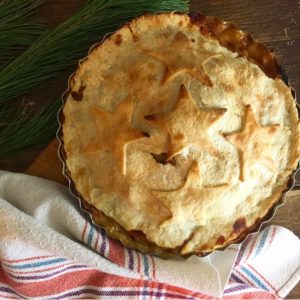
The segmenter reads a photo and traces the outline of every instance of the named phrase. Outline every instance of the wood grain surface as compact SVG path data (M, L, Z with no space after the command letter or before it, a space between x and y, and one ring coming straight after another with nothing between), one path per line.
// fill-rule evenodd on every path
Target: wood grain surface
M231 0L191 0L190 11L200 10L203 14L210 15L215 15L227 20L235 22L242 29L249 32L257 39L263 42L270 48L274 50L281 65L282 65L289 76L291 85L299 95L300 91L300 0L245 0L241 1ZM54 180L66 184L65 180L61 174L62 166L57 157L57 142L55 139L43 152L39 149L23 152L9 160L0 162L0 168L15 171L23 171L27 168L27 173ZM37 17L38 19L47 20L53 27L75 12L85 0L46 0ZM67 83L67 78L74 69L71 69L61 73L59 77L38 87L32 92L22 97L22 102L36 103L36 107L41 103L52 101L61 94L66 89ZM300 191L292 191L287 198L286 204L279 208L272 223L280 225L290 229L300 237L300 220L299 216L300 206ZM289 294L288 298L300 299L300 284ZM297 184L300 188L300 176L298 176Z

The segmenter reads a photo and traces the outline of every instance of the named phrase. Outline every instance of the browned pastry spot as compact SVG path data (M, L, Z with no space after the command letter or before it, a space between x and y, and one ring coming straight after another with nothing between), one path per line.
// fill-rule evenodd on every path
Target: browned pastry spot
M122 35L118 34L117 34L114 39L114 43L118 46L120 46L122 42Z
M241 217L239 218L234 222L233 227L235 233L238 234L239 234L246 229L247 229L247 226L245 217Z
M133 70L129 72L129 78L131 82L133 82L137 80L138 80L139 76L140 76L139 72L135 69L133 69Z
M180 140L184 139L184 134L183 133L179 133L174 136L174 140Z
M150 137L150 134L144 131L142 133L144 137Z
M157 119L156 116L152 115L148 115L144 116L145 119L149 121L155 121Z
M83 97L83 93L86 87L84 86L80 86L79 90L76 92L77 91L73 91L72 90L71 95L75 101L82 101Z
M178 22L178 26L181 26L179 27L183 26L183 21L182 20Z
M168 154L166 153L154 154L156 153L150 153L155 160L156 161L159 163L164 165L169 164L175 165L176 163L176 162L175 158L168 159Z
M209 245L207 243L203 244L199 249L199 252L205 252L209 249Z
M226 240L224 236L222 235L220 235L217 240L216 243L216 245L223 245L224 244Z

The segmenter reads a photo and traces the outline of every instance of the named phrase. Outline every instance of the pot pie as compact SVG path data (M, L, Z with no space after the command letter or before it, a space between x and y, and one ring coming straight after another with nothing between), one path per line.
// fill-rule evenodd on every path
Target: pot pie
M282 81L280 69L272 53L234 25L212 17L205 17L199 14L189 15L171 13L142 16L125 25L100 44L93 47L87 58L80 62L79 68L70 80L60 117L61 124L60 137L62 144L61 150L72 191L80 198L83 208L91 213L95 223L104 227L110 236L119 240L126 246L165 257L172 256L204 255L241 239L258 227L271 211L289 185L292 174L297 167L299 156L299 124L297 108L291 89Z

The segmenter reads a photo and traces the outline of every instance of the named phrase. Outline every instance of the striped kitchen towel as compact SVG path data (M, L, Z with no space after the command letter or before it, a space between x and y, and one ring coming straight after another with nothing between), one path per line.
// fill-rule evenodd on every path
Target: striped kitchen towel
M300 241L294 234L286 229L276 226L270 226L257 235L252 235L240 246L230 246L225 252L216 252L204 258L194 256L186 260L163 260L153 256L145 255L137 251L124 248L119 242L109 239L103 229L94 226L81 213L76 202L71 196L67 188L53 182L26 175L6 172L0 172L0 294L0 298L18 299L23 298L61 299L78 298L102 298L149 299L275 299L285 297L300 279Z

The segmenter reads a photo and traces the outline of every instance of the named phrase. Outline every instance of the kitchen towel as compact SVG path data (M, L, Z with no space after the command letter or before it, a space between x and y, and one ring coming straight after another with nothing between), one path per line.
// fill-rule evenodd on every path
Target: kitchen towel
M270 226L259 234L250 236L241 246L233 245L223 252L218 251L204 258L193 256L185 260L164 260L154 256L145 255L137 251L124 248L119 242L109 239L104 230L93 225L87 217L80 211L78 203L66 187L50 181L27 175L0 171L0 263L0 298L39 298L48 299L95 298L156 299L197 299L216 298L273 299L285 297L300 279L300 241L293 233L282 227Z

